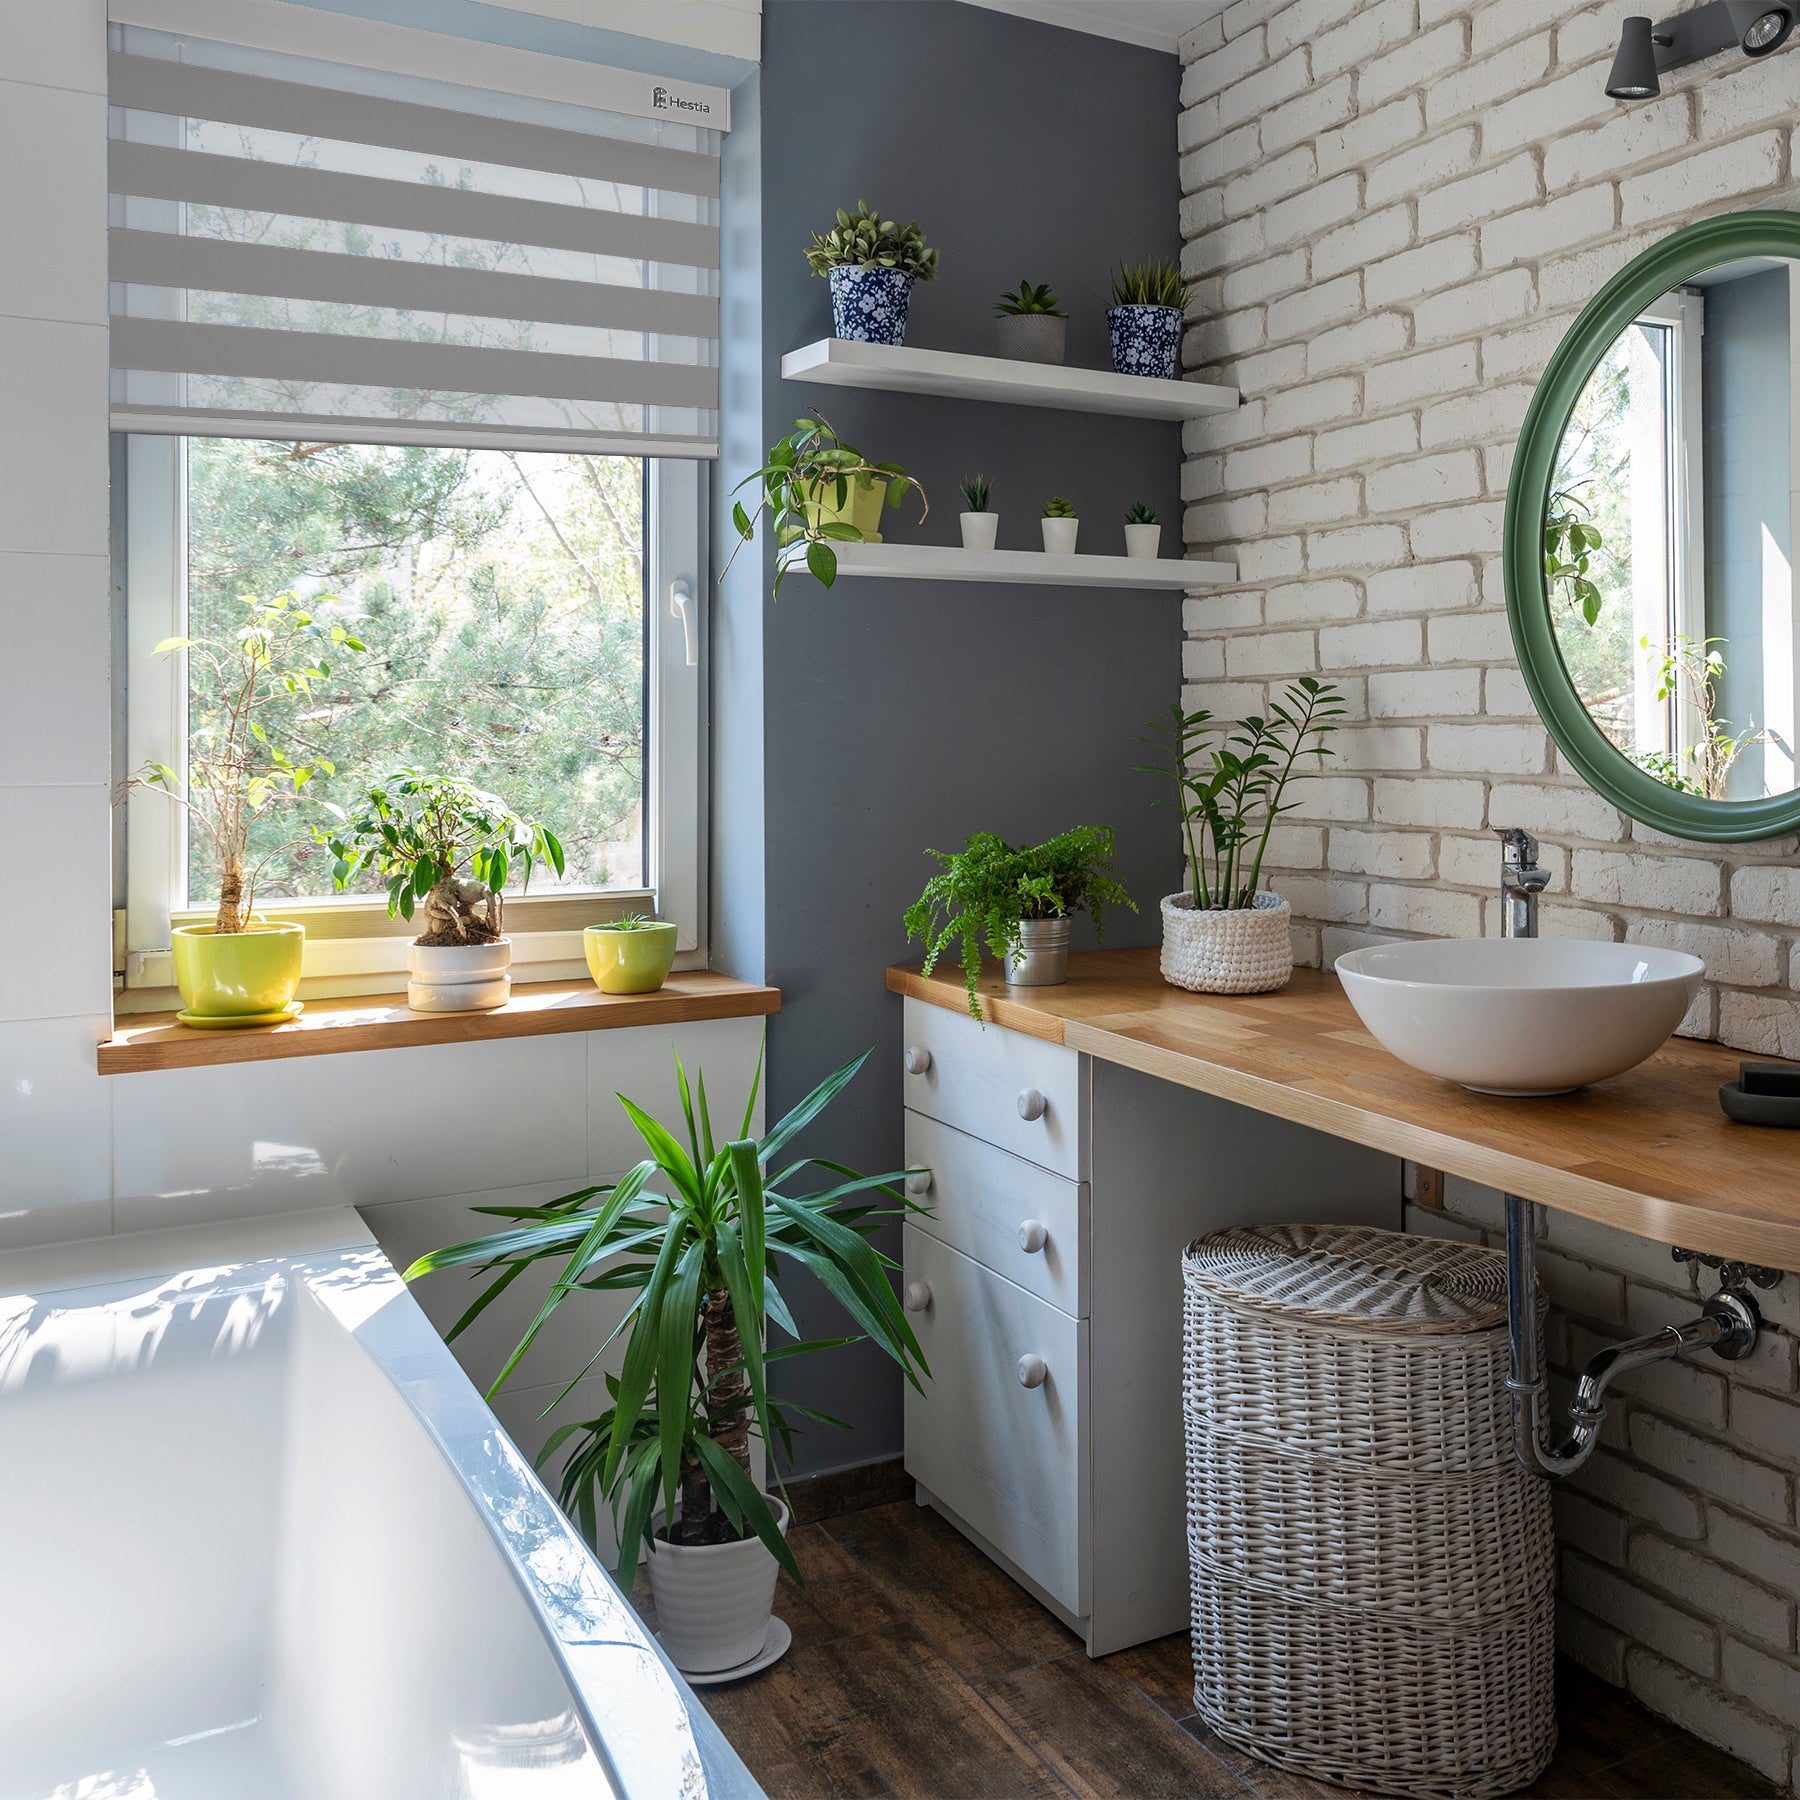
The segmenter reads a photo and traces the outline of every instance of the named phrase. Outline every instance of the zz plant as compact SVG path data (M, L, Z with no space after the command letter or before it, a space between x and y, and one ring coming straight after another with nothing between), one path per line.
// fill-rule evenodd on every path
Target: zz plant
M1113 860L1114 835L1110 827L1083 825L1033 847L1014 847L992 833L979 833L967 839L962 852L928 851L942 866L903 917L908 936L925 942L924 974L929 975L940 959L955 949L964 972L970 1014L982 1018L978 989L983 946L997 959L1021 949L1021 921L1087 913L1094 923L1096 942L1102 938L1105 908L1116 905L1138 910L1118 880Z
M841 441L821 414L813 412L770 448L766 463L738 484L738 491L752 486L760 490L753 509L734 499L732 517L739 540L720 575L729 571L743 545L753 539L757 517L767 511L779 552L804 543L804 566L829 590L837 576L837 559L834 542L863 542L863 531L845 519L826 517L826 505L841 511L848 503L853 487L867 493L878 479L886 482L886 505L897 508L909 490L919 493L922 521L930 507L923 488L896 463L872 463L853 447ZM778 555L774 587L777 594L788 565L785 557Z
M411 920L422 902L425 929L416 941L422 945L457 946L491 942L503 936L503 890L515 870L526 889L535 864L545 862L560 876L566 861L561 841L543 824L521 818L498 797L461 778L406 767L366 793L364 809L337 829L316 834L334 855L335 886L343 891L361 870L378 875L387 885L389 915Z
M1174 779L1176 791L1173 801L1183 820L1194 908L1201 910L1238 910L1253 907L1271 831L1277 819L1295 805L1283 798L1302 761L1319 762L1334 753L1326 740L1345 710L1334 684L1305 675L1292 683L1266 716L1252 715L1232 726L1220 726L1206 710L1188 712L1173 702L1166 716L1150 722L1141 741L1160 753L1162 761L1138 766L1139 771Z
M531 1265L549 1258L562 1266L538 1312L488 1391L491 1397L509 1380L553 1314L579 1294L630 1294L622 1316L557 1400L565 1399L621 1333L630 1332L619 1375L604 1379L610 1404L593 1418L561 1424L547 1439L539 1465L570 1445L558 1498L592 1544L603 1503L617 1526L619 1583L629 1595L661 1501L671 1543L705 1545L757 1536L795 1580L802 1579L769 1499L751 1477L751 1442L788 1444L795 1418L841 1423L802 1405L769 1397L769 1364L868 1339L890 1354L916 1388L929 1369L888 1277L895 1265L868 1240L885 1221L916 1208L893 1186L900 1174L864 1176L822 1158L788 1158L790 1143L819 1117L862 1067L867 1052L827 1078L759 1140L751 1137L760 1064L735 1138L717 1142L702 1074L693 1090L677 1057L678 1086L687 1129L684 1143L636 1103L618 1096L649 1153L616 1183L582 1189L544 1206L498 1205L475 1209L510 1221L502 1231L421 1257L406 1279L464 1267L486 1283L449 1335L456 1338ZM862 1335L803 1341L779 1283L797 1269L812 1273L850 1314ZM794 1186L810 1167L830 1178L822 1188L803 1193ZM770 1327L789 1340L765 1349Z
M816 234L804 255L813 273L824 277L835 267L879 268L892 269L928 281L937 278L940 252L927 246L917 220L903 226L884 218L860 200L854 213L838 208L834 225L824 234Z

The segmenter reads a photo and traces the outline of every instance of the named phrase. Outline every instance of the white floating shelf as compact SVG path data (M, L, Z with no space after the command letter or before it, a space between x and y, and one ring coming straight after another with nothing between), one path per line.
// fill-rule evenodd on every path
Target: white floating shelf
M1238 573L1234 563L1170 558L1131 558L1121 555L1060 555L1024 550L978 551L943 545L834 543L840 576L1174 591L1198 590L1235 583ZM791 555L783 560L789 572L804 573L803 557Z
M925 394L1134 417L1183 419L1236 410L1241 398L1235 387L1125 375L1107 371L827 338L785 354L782 363L783 378L816 384Z

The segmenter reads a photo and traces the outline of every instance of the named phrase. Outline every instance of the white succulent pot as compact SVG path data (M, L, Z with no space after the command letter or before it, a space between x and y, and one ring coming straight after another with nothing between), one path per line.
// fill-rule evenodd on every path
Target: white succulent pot
M1131 558L1155 559L1159 551L1161 525L1156 523L1127 523L1124 527L1127 556Z
M1263 993L1283 988L1291 977L1293 966L1289 903L1270 892L1258 890L1251 908L1196 909L1191 892L1164 897L1161 904L1163 934L1160 972L1170 984L1197 992L1223 994Z
M684 1673L706 1674L736 1667L759 1656L768 1637L779 1564L754 1534L740 1541L715 1545L685 1546L654 1539L646 1563L655 1604L659 1640L672 1662ZM784 1503L771 1497L784 1536L790 1516Z
M1003 314L996 317L997 348L1000 358L1059 366L1064 361L1066 340L1066 318L1044 313L1015 315Z
M967 550L990 551L996 547L999 514L989 511L978 512L966 511L959 515L963 548Z
M494 1009L506 1005L510 996L510 939L504 936L490 942L467 945L436 946L413 943L408 948L409 981L407 995L409 1008L424 1012L450 1012Z
M1046 517L1041 520L1044 552L1051 554L1070 555L1075 554L1079 519Z

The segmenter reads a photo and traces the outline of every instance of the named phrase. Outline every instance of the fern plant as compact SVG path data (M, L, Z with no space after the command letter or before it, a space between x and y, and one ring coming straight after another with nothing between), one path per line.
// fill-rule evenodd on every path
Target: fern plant
M926 281L937 278L940 251L927 246L917 220L903 226L884 218L861 200L854 213L838 208L834 225L824 234L816 234L804 255L813 273L826 277L833 268L844 267L894 269Z
M1068 314L1047 283L1035 286L1027 281L1022 281L1015 293L1003 293L996 302L995 311L997 316L1045 315L1066 318Z
M1041 515L1045 518L1074 518L1078 516L1074 503L1065 497L1053 496L1044 503Z
M978 1020L983 1018L978 993L983 945L997 960L1021 949L1023 920L1055 918L1085 911L1093 921L1096 941L1102 938L1105 908L1119 905L1138 910L1118 880L1113 860L1114 834L1109 827L1083 825L1034 847L1014 847L992 833L979 833L967 839L962 853L926 852L943 865L903 917L909 939L920 937L925 943L924 973L929 975L941 958L955 947L964 972L970 1013Z

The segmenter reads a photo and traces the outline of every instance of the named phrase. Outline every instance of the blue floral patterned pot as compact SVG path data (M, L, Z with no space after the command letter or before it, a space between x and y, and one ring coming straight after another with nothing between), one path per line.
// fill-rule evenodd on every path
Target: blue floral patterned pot
M914 276L910 272L873 266L834 266L829 273L836 336L841 339L896 345L903 343Z
M1149 305L1121 305L1108 309L1113 368L1117 373L1171 379L1176 375L1183 316L1177 308Z

